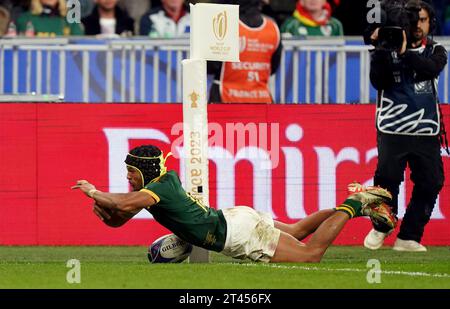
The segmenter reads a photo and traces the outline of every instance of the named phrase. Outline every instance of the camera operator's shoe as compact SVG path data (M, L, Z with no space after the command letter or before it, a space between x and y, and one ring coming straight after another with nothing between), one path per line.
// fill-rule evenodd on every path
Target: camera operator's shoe
M392 195L386 190L382 188L378 187L364 187L357 183L352 183L347 187L352 189L353 191L349 190L349 192L356 192L349 195L343 204L339 205L335 210L346 212L351 218L361 216L373 216L374 218L381 217L387 217L383 214L386 209L383 207L379 208L382 203L383 202L392 200Z
M399 238L397 238L394 244L393 250L397 251L412 252L426 252L427 248L419 243L413 240L403 240Z
M378 249L383 245L384 241L384 240L393 230L387 233L380 232L374 229L372 229L367 235L364 240L364 246L369 249L373 250L377 250Z

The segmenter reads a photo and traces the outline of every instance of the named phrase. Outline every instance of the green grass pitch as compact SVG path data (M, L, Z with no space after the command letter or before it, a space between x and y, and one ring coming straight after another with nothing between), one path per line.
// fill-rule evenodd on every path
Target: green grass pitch
M329 249L320 264L293 264L289 263L269 264L236 261L215 253L211 253L211 263L207 264L149 264L146 254L147 248L138 246L128 247L16 247L0 246L0 288L65 288L69 289L84 288L139 288L180 289L291 289L327 288L340 289L362 288L373 289L395 288L404 289L450 289L450 247L430 247L427 253L408 253L396 252L387 247L374 252L361 247L342 247L334 246ZM70 284L65 280L69 269L66 264L69 259L76 259L80 261L81 284ZM380 283L369 283L367 280L369 268L366 263L371 259L377 259L380 263Z

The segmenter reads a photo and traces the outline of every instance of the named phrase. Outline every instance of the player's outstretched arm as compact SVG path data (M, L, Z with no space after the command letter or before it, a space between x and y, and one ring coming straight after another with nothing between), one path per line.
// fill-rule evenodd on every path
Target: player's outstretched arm
M95 200L98 205L104 208L120 211L127 213L133 214L133 215L142 209L152 206L156 201L149 195L143 192L117 193L112 193L102 192L96 189L94 185L85 180L79 180L76 185L71 188L74 189L79 189L89 197Z

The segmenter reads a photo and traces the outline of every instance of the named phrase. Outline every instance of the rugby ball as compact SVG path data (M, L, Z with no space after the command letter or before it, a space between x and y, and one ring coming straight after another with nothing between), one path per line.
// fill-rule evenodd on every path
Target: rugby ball
M183 261L191 254L193 246L173 234L169 234L161 237L154 241L150 246L148 250L148 258L151 263L179 263Z

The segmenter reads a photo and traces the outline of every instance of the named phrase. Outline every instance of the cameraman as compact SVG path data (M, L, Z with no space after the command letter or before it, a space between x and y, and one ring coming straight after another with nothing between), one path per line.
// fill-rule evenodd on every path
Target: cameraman
M398 201L399 187L403 179L407 163L410 168L414 188L393 249L399 251L409 251L414 252L427 251L426 247L420 244L425 227L431 216L435 203L444 181L443 163L440 152L440 135L443 131L437 96L437 79L447 62L447 52L443 46L428 38L428 34L433 32L436 23L433 8L421 0L417 11L420 7L417 26L411 25L411 31L403 31L403 41L400 48L394 51L383 48L381 42L371 53L371 65L370 78L373 85L378 91L376 119L377 129L378 163L374 178L374 184L387 189L394 195L391 205L394 213L398 214ZM374 227L365 238L364 243L365 247L375 250L381 247L384 240L392 231L380 224L374 223ZM379 27L371 35L372 42L378 42ZM406 32L410 32L408 41Z

